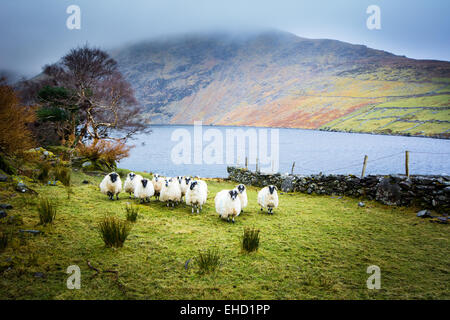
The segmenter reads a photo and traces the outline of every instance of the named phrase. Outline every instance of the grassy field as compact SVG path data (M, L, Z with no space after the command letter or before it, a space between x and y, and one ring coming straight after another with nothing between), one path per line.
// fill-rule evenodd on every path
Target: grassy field
M105 248L97 229L98 222L107 214L125 219L125 205L130 201L124 193L119 201L110 201L98 191L99 177L88 176L78 172L73 177L73 193L69 201L64 186L46 186L29 183L40 195L50 197L57 205L56 219L52 225L40 226L35 204L36 197L15 195L12 188L0 183L2 203L10 203L15 207L7 212L9 216L20 216L24 223L20 225L8 224L8 218L0 219L0 231L13 234L13 239L0 255L0 299L450 299L450 287L449 228L414 216L418 209L389 207L367 200L365 207L358 207L358 199L298 194L280 194L280 205L273 216L260 213L256 203L257 188L249 187L249 206L234 224L220 220L214 210L214 195L221 189L234 187L235 183L210 179L208 203L201 214L191 214L189 208L183 205L171 210L158 202L140 205L141 211L123 248L117 249ZM196 259L200 251L215 247L221 252L220 268L214 273L200 275ZM260 249L248 255L240 250L240 238L245 227L255 227L261 230ZM72 264L81 267L81 290L66 289L66 268ZM381 290L366 289L367 269L371 264L381 267ZM35 229L45 231L42 235L19 234L17 229ZM88 260L95 269L118 271L118 281L112 272L98 274L87 265Z
M426 136L432 136L438 134L450 134L450 95L442 95L411 98L392 99L392 101L364 107L350 114L326 124L321 128L326 129L326 128L340 131L366 132L383 133L406 134Z

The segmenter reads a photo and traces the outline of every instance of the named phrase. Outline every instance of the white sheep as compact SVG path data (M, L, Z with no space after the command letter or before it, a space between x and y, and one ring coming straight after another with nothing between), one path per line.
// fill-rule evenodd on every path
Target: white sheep
M190 183L192 179L190 177L186 177L178 176L177 179L180 185L181 193L181 198L183 199L184 195L185 196L189 186L189 182Z
M206 182L202 180L196 179L198 180L194 180L197 181L200 186L204 189L204 193L203 194L205 198L204 197L204 202L206 202L208 194L208 187Z
M205 191L204 195L207 197L208 193L208 187L206 182L202 180L199 179L201 178L197 176L192 180L191 181L192 184L192 181L197 181L198 184L201 185L202 189L203 187ZM205 201L206 203L206 198Z
M160 196L159 200L163 202L167 202L167 207L171 204L173 208L175 203L178 204L181 200L181 189L179 183L176 179L167 177L166 179L165 177L164 183L161 189Z
M163 185L164 185L164 177L159 175L160 174L154 174L152 180L152 185L153 183L155 193L154 194L157 200L158 198L159 200L161 190Z
M197 179L196 182L197 180L199 184L203 187L205 191L205 195L207 196L208 191L208 187L206 182L202 180Z
M155 191L154 190L153 184L149 180L145 178L141 178L138 182L135 188L134 195L137 199L138 198L141 203L145 201L150 202L150 197L152 197L153 196Z
M122 183L120 177L116 172L113 172L106 175L100 184L100 191L104 194L108 195L109 199L112 200L115 194L117 200L119 200L118 194L121 192L122 188Z
M235 222L234 218L240 214L241 210L241 204L238 195L239 191L236 189L232 190L223 190L216 194L215 201L215 207L216 211L222 219L227 219L228 222L232 216L232 222Z
M127 177L124 183L124 191L127 193L129 193L129 198L131 198L131 195L134 194L135 189L138 184L142 178L142 176L138 175L133 172L129 172L131 173L128 173Z
M246 191L246 189L245 185L241 184L240 184L235 188L239 191L238 195L241 203L241 212L243 212L243 210L248 204L248 199Z
M270 185L265 187L258 192L258 196L257 199L258 203L261 207L261 211L266 208L268 209L268 214L273 214L273 209L277 207L278 207L278 197L277 190L276 186L272 185Z
M196 209L197 213L202 210L202 206L206 203L207 197L207 190L206 183L200 183L202 182L194 180L189 183L189 186L185 196L185 201L187 205L192 206L192 213L194 213L194 208Z

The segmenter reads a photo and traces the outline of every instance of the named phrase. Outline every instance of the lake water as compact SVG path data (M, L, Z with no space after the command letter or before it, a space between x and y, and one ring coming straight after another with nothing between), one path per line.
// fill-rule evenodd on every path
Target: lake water
M450 140L415 137L393 136L331 132L296 129L278 129L279 141L279 172L284 173L290 172L295 160L295 173L300 174L335 173L360 175L365 154L369 157L365 174L374 174L405 173L405 150L410 151L409 159L409 166L410 174L441 174L450 175ZM194 154L199 153L197 148L205 147L210 143L203 141L203 146L195 145L203 139L194 139L194 126L172 126L158 125L152 127L152 134L138 135L129 143L135 145L129 157L120 162L119 167L126 168L132 170L153 172L168 176L186 175L206 177L227 177L226 149L224 149L223 163L217 164L194 164ZM180 141L172 141L172 136L177 128L192 135L190 164L176 164L173 160L173 149L180 146ZM223 144L225 147L226 129L238 129L239 127L202 126L203 134L209 129L215 129L223 135ZM233 164L244 166L245 157L238 159L236 148ZM270 162L266 166L260 165L267 172L273 171ZM256 159L250 159L249 169L254 170ZM263 128L241 127L244 131L249 129L258 132ZM247 140L245 151L246 155L250 154ZM270 127L268 133L268 140L270 148Z

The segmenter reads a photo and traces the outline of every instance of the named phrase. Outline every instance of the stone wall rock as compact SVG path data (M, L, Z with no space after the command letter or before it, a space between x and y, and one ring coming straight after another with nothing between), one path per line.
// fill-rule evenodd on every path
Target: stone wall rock
M327 175L320 174L312 175L270 174L250 171L244 168L228 167L229 179L248 185L263 187L271 184L276 186L284 192L300 192L309 194L328 195L334 196L339 195L375 200L387 205L400 206L416 205L423 208L432 209L446 213L450 213L450 176L412 176L408 178L403 175L369 175L361 179L353 175L339 175L335 174Z

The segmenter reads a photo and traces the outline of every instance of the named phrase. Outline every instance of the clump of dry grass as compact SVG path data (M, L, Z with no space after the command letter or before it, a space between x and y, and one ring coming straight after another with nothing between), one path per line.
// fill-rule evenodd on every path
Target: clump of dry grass
M47 198L41 198L38 203L37 205L38 215L39 213L40 224L45 225L49 223L52 223L55 218L56 214L56 206Z
M258 250L259 246L260 236L259 238L260 230L253 228L245 228L243 233L241 246L243 250L249 253Z
M9 241L9 235L5 233L0 233L0 252L4 251L4 248L5 250L7 246Z
M197 264L199 268L199 272L202 274L213 272L219 267L220 263L220 259L221 259L219 251L217 248L212 248L205 251L200 251L197 260Z
M134 222L136 222L139 212L139 207L135 205L131 204L127 204L126 209L126 217L127 221Z
M98 229L102 238L104 242L107 247L113 247L117 248L122 247L128 236L131 230L130 225L125 221L120 220L114 217L106 217L98 224Z

